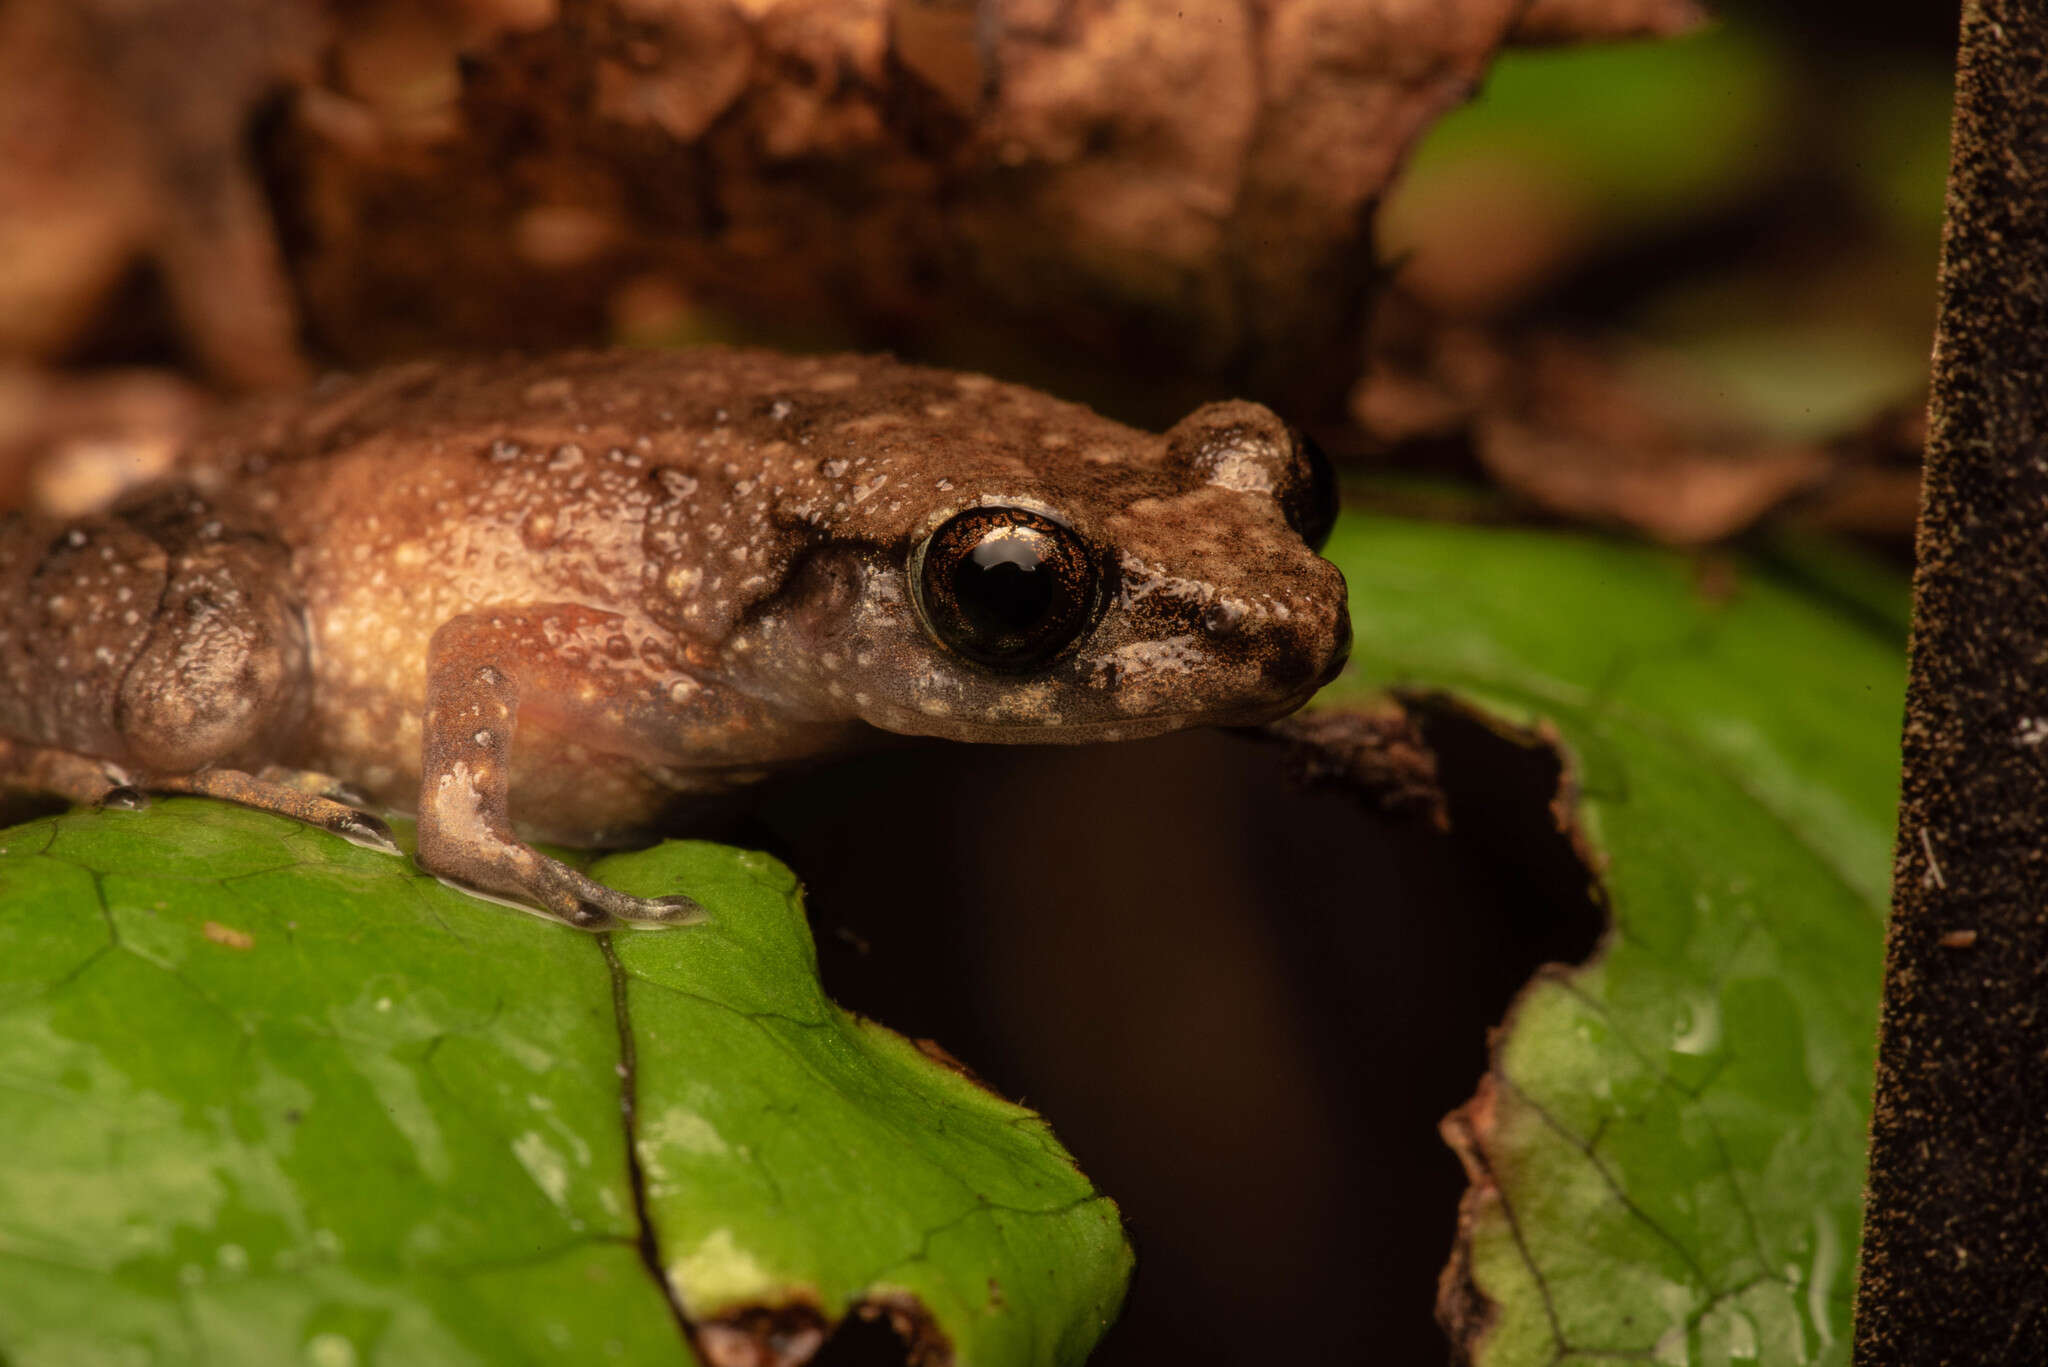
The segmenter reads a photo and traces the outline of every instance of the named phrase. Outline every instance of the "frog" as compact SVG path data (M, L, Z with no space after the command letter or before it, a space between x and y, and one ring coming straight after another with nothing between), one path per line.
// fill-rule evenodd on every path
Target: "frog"
M883 357L704 348L413 361L250 402L194 433L155 474L84 514L12 512L0 524L0 785L100 807L135 807L162 793L216 797L312 823L361 845L398 852L383 811L417 815L415 861L426 874L586 930L682 925L706 915L691 896L632 897L535 848L536 843L607 848L660 831L683 803L896 735L976 743L1079 743L1143 738L1197 725L1253 726L1293 712L1344 666L1352 639L1344 576L1318 553L1337 513L1333 476L1315 444L1265 406L1237 399L1206 403L1161 434L1142 431L1030 387Z

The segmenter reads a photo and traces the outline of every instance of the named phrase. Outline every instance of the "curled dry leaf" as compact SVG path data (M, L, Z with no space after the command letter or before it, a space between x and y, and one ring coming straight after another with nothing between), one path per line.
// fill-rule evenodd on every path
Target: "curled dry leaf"
M1516 20L1511 36L1513 42L1523 44L1670 36L1690 30L1709 18L1706 8L1693 0L1531 0Z
M165 0L141 6L114 0L14 0L0 15L0 355L45 356L60 353L92 325L109 292L138 265L152 265L186 342L209 375L230 385L260 387L303 379L294 306L270 212L245 151L252 115L269 96L307 72L319 30L316 0Z
M1290 375L1352 325L1371 276L1362 216L1416 136L1471 89L1519 9L1507 0L1465 0L1435 7L1311 0L1255 8L1238 0L1156 0L1089 8L1042 1L985 8L919 1L683 7L624 0L582 8L575 23L439 22L413 5L355 11L339 33L337 75L299 101L289 157L303 172L307 294L322 330L353 356L384 355L430 342L561 343L613 326L686 328L702 306L873 336L956 334L990 316L1058 328L1062 348L1151 356L1161 371ZM412 75L394 89L364 77L397 64Z
M1691 12L1670 0L1540 5L1474 0L1420 6L1388 0L1140 0L1096 7L1051 0L981 5L953 0L585 0L402 0L123 4L17 0L0 19L0 167L0 297L16 354L53 355L91 325L126 269L153 261L187 342L217 379L258 386L297 374L295 297L324 347L352 362L447 346L560 345L622 334L675 338L730 313L794 333L884 340L911 335L968 354L996 327L1036 327L1071 368L1078 350L1195 381L1226 381L1273 395L1336 391L1372 278L1364 225L1406 150L1438 115L1467 96L1502 43L1668 30Z
M1910 532L1917 494L1917 419L1905 412L1886 415L1859 432L1830 443L1787 441L1735 420L1678 357L1644 351L1625 355L1561 333L1496 331L1427 318L1414 304L1394 298L1377 319L1368 372L1350 394L1351 417L1365 439L1397 463L1450 448L1466 452L1495 483L1546 514L1574 521L1627 528L1668 544L1699 545L1733 536L1783 510L1795 510L1808 525L1895 536Z

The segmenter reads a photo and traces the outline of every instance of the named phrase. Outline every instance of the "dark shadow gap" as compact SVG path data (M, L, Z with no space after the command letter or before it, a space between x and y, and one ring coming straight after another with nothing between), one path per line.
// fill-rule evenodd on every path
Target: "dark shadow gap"
M812 1367L906 1367L906 1346L885 1320L870 1320L851 1314L841 1323L812 1361Z
M1583 960L1606 927L1585 870L1551 813L1560 767L1551 749L1497 732L1454 707L1417 706L1423 734L1438 752L1451 829L1391 818L1350 790L1299 786L1285 748L1215 731L1088 749L908 746L826 768L761 793L750 819L719 834L774 851L805 878L827 989L840 1001L909 1035L933 1037L1004 1092L1045 1112L1091 1178L1122 1206L1140 1264L1124 1318L1093 1359L1098 1366L1356 1360L1358 1325L1370 1324L1379 1361L1442 1362L1448 1351L1431 1310L1465 1182L1436 1124L1469 1097L1487 1064L1486 1035L1538 964ZM871 1351L904 1350L888 1332L856 1334L840 1352Z
M883 1302L864 1305L845 1317L812 1361L812 1367L949 1367L954 1360L951 1348L934 1328L921 1304Z

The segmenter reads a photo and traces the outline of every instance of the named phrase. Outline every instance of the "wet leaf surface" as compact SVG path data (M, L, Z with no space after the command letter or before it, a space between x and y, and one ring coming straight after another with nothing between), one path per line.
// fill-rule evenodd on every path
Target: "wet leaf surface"
M188 799L133 813L70 813L0 835L0 1298L0 1354L13 1363L689 1362L670 1286L713 1357L746 1344L748 1312L770 1307L798 1340L860 1304L919 1308L962 1363L1079 1362L1114 1313L1130 1262L1114 1207L1076 1171L1043 1122L824 998L794 877L768 857L686 842L600 861L597 875L636 892L688 888L714 915L691 931L593 937L462 896L392 859L265 814Z
M1352 669L1318 704L1364 703L1386 688L1446 694L1503 728L1560 745L1578 789L1565 811L1603 886L1614 928L1592 963L1543 972L1515 1002L1478 1095L1445 1125L1472 1177L1440 1312L1474 1362L1492 1365L1603 1361L1845 1363L1894 807L1903 641L1871 614L1840 612L1753 568L1705 575L1686 557L1581 537L1349 518L1328 549L1350 579L1357 642Z

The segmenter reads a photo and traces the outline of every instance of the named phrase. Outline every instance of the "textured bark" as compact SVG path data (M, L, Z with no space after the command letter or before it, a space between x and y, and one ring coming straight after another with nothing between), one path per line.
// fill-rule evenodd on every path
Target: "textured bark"
M2039 0L1971 0L1964 13L1904 746L1904 771L1855 1344L1859 1365L2048 1362L2048 909L2048 536L2048 443L2048 98L2048 8Z

